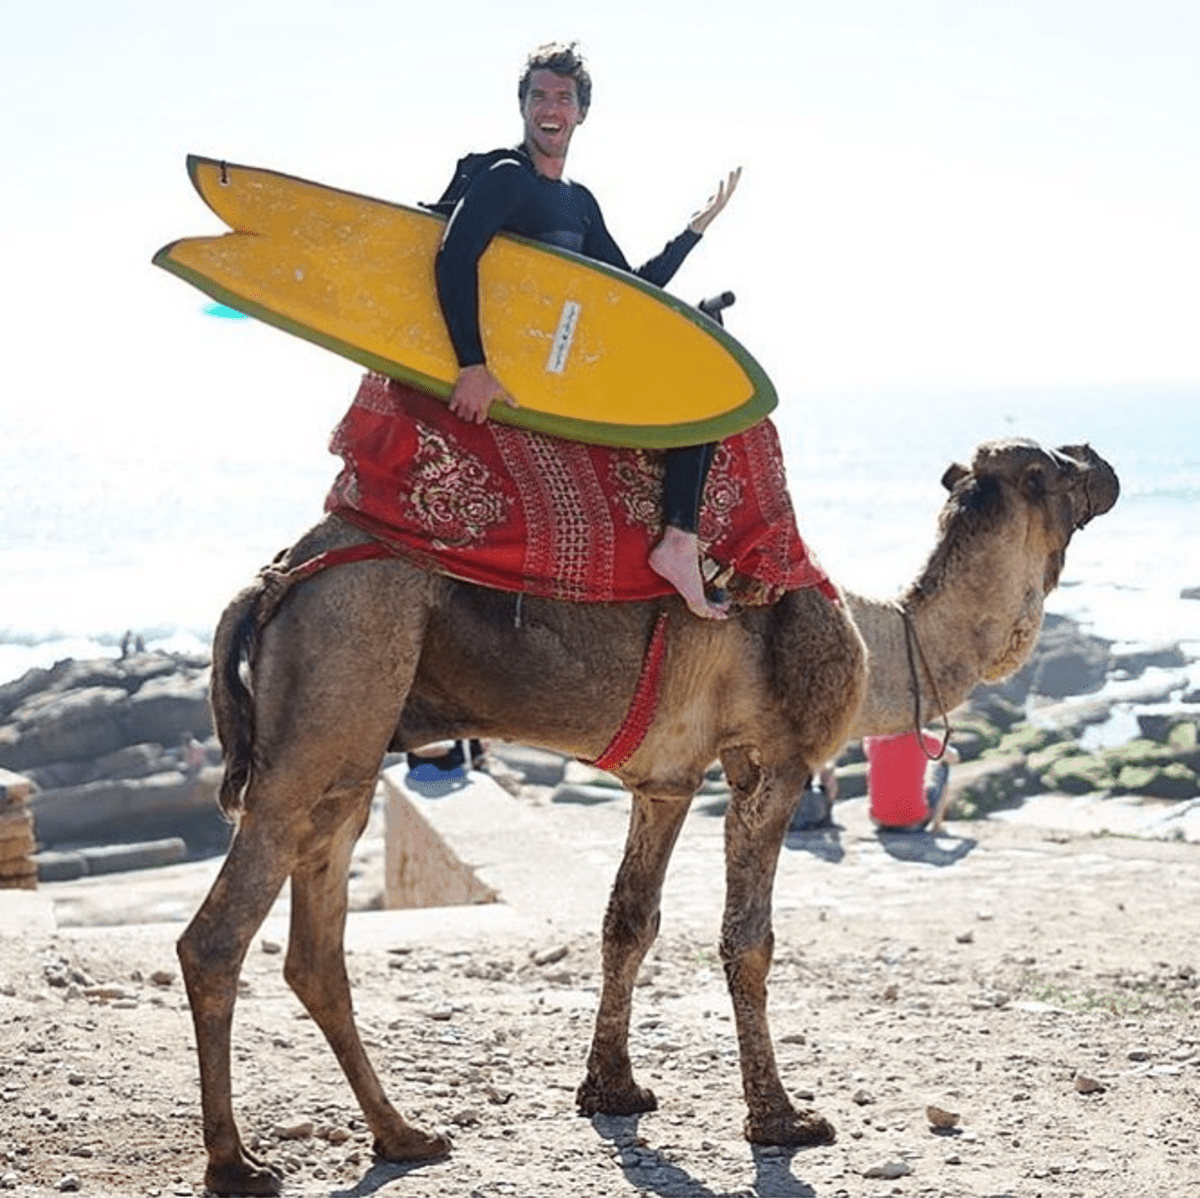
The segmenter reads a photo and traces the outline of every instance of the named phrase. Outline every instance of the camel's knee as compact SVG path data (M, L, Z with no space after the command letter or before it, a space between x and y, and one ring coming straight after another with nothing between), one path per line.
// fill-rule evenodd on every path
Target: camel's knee
M623 955L630 953L644 954L657 936L661 926L661 910L657 907L650 911L636 903L621 902L615 894L607 910L603 926L603 947L606 956L612 953Z
M723 936L720 947L720 953L730 991L737 993L765 993L766 980L773 961L774 933L768 929L762 933L750 939L727 935Z
M349 985L343 958L339 955L336 961L322 961L319 965L308 953L289 946L283 972L285 980L305 1008L315 1019L324 1012L337 1011L348 1005Z

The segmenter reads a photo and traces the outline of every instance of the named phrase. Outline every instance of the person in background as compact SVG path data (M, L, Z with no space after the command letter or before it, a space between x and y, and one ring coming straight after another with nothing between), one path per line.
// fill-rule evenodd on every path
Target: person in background
M948 745L940 760L935 760L942 746L942 739L926 731L862 738L868 766L867 776L870 818L881 831L902 832L920 832L933 822L935 829L945 811L941 805L948 779L949 765L959 760L957 751Z

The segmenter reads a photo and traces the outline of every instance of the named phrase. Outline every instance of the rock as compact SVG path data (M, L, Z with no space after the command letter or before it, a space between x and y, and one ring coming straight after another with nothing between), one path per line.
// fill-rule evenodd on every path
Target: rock
M874 1104L875 1100L873 1096L864 1089L859 1088L852 1096L852 1101L857 1105L862 1106Z
M1002 737L996 748L996 756L1020 755L1028 757L1058 746L1062 743L1062 734L1054 729L1025 722L1021 722Z
M1182 720L1174 724L1167 735L1167 744L1174 749L1187 753L1200 747L1200 721L1194 717L1189 720Z
M971 1004L974 1009L1002 1008L1008 1005L1011 1000L1011 995L1003 990L993 989L983 989L976 997Z
M1112 664L1111 642L1083 633L1073 621L1057 622L1047 620L1031 661L1032 666L1031 689L1034 693L1051 698L1059 698L1094 693L1102 688Z
M1168 713L1138 713L1136 719L1141 737L1160 745L1166 745L1173 729L1179 724L1185 722L1180 720L1178 716Z
M1029 777L1024 756L1014 754L1004 756L986 757L952 767L947 780L950 809L960 818L980 818L993 811L1016 805L1029 791Z
M838 765L835 771L837 782L837 791L839 800L863 797L867 795L867 767L865 761L860 760ZM854 742L857 749L858 742Z
M1042 784L1049 789L1069 794L1084 794L1110 789L1115 783L1115 779L1106 760L1102 757L1086 753L1079 753L1063 757L1047 770L1041 779Z
M1200 586L1194 587L1186 587L1180 590L1180 598L1188 600L1200 600Z
M219 771L211 771L207 777L191 780L181 771L144 778L102 780L75 787L43 791L33 796L30 802L39 841L44 847L67 843L116 841L124 836L158 830L177 823L182 816L205 814L215 809L215 793L220 780Z
M953 738L961 758L965 761L972 761L997 748L1005 734L985 716L968 707L961 715L952 716Z
M1103 1083L1089 1076L1082 1074L1077 1074L1074 1080L1074 1087L1077 1092L1085 1095L1105 1092L1107 1088Z
M1042 780L1057 763L1066 758L1080 755L1084 752L1073 739L1060 739L1036 751L1031 752L1027 760L1027 768L1033 777Z
M279 955L282 951L282 945L278 942L265 938L260 941L261 951L266 955Z
M96 984L92 985L85 985L83 991L85 997L98 1002L136 1002L138 996L136 992L124 986L116 985Z
M569 954L569 949L566 945L557 947L537 954L533 956L534 964L538 966L544 966L556 963L564 959Z
M926 1109L926 1116L932 1128L940 1130L948 1130L957 1126L961 1117L958 1113L949 1111L936 1105L929 1105Z
M95 876L174 864L183 861L187 854L187 845L182 839L176 837L152 842L91 847L76 851L60 852L50 851L38 853L35 857L39 878L43 881L63 881L85 876Z
M1149 668L1176 669L1187 666L1190 660L1179 644L1170 643L1148 648L1114 653L1112 663L1114 668L1122 672L1129 677L1138 677Z
M1022 706L987 688L981 688L971 695L966 705L967 710L982 717L992 726L1005 733L1009 732L1025 718Z
M41 846L129 839L129 829L139 821L157 818L178 828L178 812L211 813L220 771L204 770L213 753L205 749L198 760L181 761L180 748L185 741L212 737L212 724L208 701L208 662L193 656L142 653L123 660L65 661L48 670L30 671L18 681L0 688L0 763L28 771L38 791L29 800Z
M128 695L122 688L94 686L67 692L33 696L14 712L9 722L0 728L0 759L10 768L18 770L58 761L94 758L114 751L127 743L118 712Z
M1188 768L1180 764L1173 763L1161 767L1128 765L1121 768L1116 779L1116 789L1125 793L1164 799L1187 799L1200 795L1200 778Z
M871 1166L863 1172L862 1177L870 1179L884 1179L893 1180L908 1176L912 1173L912 1168L908 1163L902 1160L888 1160L877 1165Z
M293 1124L283 1124L277 1125L272 1129L274 1137L283 1141L291 1141L309 1139L314 1135L315 1126L312 1121L301 1121Z
M57 1185L57 1189L61 1192L78 1192L81 1188L81 1183L79 1177L73 1174L67 1174L61 1177Z

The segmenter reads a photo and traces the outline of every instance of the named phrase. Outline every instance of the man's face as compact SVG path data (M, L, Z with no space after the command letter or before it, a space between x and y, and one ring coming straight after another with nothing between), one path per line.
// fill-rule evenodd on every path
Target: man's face
M579 106L575 81L571 78L559 76L546 69L533 71L522 107L526 146L547 158L565 159L574 128L583 121L584 115Z

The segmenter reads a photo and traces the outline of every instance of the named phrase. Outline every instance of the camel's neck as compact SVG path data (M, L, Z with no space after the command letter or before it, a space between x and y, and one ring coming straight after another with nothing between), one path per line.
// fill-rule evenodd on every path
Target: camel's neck
M999 679L1018 668L1033 647L1042 620L1043 593L1031 580L981 570L974 574L975 585L946 585L927 591L909 593L904 602L912 621L914 636L913 655L921 681L921 723L926 723L962 702L979 681ZM896 601L876 601L847 593L846 600L868 649L869 675L866 698L849 736L853 738L912 730L915 713L912 676L903 620Z

